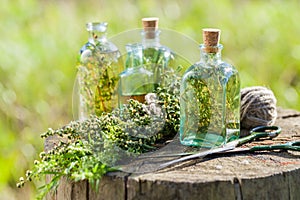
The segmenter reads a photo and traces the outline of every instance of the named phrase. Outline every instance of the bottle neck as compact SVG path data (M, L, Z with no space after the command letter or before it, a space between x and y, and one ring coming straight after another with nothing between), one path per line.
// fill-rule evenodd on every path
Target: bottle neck
M130 44L126 45L127 56L126 57L125 67L128 69L129 68L136 68L142 66L143 62L143 49L141 44Z
M98 43L103 43L107 42L106 34L101 32L94 31L90 31L89 34L89 36L88 41L93 44L96 45Z
M141 31L142 41L142 43L145 48L152 47L159 47L160 45L160 40L159 36L160 34L160 30L156 30L150 29L149 30L145 29Z
M223 47L220 43L218 46L206 46L202 44L200 46L200 60L205 63L216 63L220 61L221 61L221 52Z
M107 42L106 33L107 28L107 24L106 22L100 23L96 22L94 23L88 23L86 24L86 28L89 34L89 38L88 39L89 43L96 45L99 43L103 43Z

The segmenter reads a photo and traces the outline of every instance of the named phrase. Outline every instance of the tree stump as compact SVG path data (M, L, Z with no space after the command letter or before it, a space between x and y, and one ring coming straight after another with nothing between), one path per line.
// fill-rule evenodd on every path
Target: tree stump
M119 172L110 173L103 177L100 184L98 192L94 191L89 184L85 181L74 183L68 181L64 179L56 191L52 194L47 196L47 200L72 200L131 199L162 199L167 200L182 199L186 200L191 199L220 199L224 200L241 199L245 200L250 199L300 199L300 152L290 151L268 151L263 152L231 154L227 154L212 156L202 159L190 160L167 169L152 173L142 174L131 174ZM280 143L284 143L288 141L300 140L300 112L278 108L278 118L275 125L282 127L282 133L271 141L269 140L250 142L252 143L247 145L258 145Z

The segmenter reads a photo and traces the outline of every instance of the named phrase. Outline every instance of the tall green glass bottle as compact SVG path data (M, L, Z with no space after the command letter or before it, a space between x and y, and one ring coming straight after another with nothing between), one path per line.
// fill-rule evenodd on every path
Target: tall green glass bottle
M164 84L164 76L162 76L169 66L170 62L174 60L174 56L169 48L160 44L160 35L161 31L158 29L158 25L159 19L155 17L148 18L142 18L143 29L141 33L142 37L143 53L143 61L145 69L150 70L153 74L154 89L163 84Z
M222 145L229 141L233 140L239 137L240 129L240 80L238 72L232 65L221 60L221 51L223 47L219 42L220 33L220 29L203 29L203 44L200 45L200 61L191 66L185 73L182 80L180 91L180 140L183 145L203 147L210 148Z

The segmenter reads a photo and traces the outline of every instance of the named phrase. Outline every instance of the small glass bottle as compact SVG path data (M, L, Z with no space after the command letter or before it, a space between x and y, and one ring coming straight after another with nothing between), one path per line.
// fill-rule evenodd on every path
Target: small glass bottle
M220 29L203 29L203 38L204 44L200 44L200 61L191 66L184 74L180 90L180 140L183 145L194 146L209 148L222 145L229 141L233 140L239 137L240 129L240 81L238 71L231 65L221 60L221 51L223 47L219 42L220 33Z
M172 55L171 50L168 48L160 44L160 40L159 36L161 31L158 29L158 25L159 19L155 17L152 17L148 18L144 18L142 19L143 29L141 33L142 37L143 53L143 61L145 69L146 69L152 72L153 74L154 89L161 85L162 84L164 84L164 79L162 75L168 66L170 61L170 60L174 59L174 55Z
M125 70L120 74L119 89L119 107L122 107L123 104L126 104L129 99L133 99L138 101L144 104L146 94L151 93L153 90L154 85L153 82L153 73L150 71L144 68L143 61L143 48L141 44L136 43L134 44L127 44L126 47L127 54L125 64Z
M118 106L117 93L118 74L122 71L122 64L121 55L116 45L109 41L106 36L107 24L106 22L100 23L96 22L94 23L87 23L86 28L89 34L88 42L80 49L80 59L79 57L80 64L78 68L78 74L77 79L79 87L79 99L78 118L82 120L89 117L91 114L100 115L104 112L109 112Z

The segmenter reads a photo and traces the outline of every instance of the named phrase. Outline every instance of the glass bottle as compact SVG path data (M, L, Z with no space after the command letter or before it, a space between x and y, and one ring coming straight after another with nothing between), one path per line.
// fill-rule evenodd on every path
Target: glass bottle
M118 74L122 71L122 64L121 55L116 45L109 41L106 36L107 24L106 22L101 23L95 22L97 23L87 23L86 28L89 34L88 42L80 49L80 59L79 57L80 64L78 68L78 74L77 79L79 87L79 99L78 118L83 119L88 118L91 114L100 115L104 112L109 112L118 106L117 93Z
M154 85L153 84L153 73L150 71L144 68L143 61L143 48L141 44L136 43L134 44L127 44L126 47L127 54L125 64L125 70L120 74L119 89L119 107L122 107L123 104L126 104L129 99L134 99L144 104L146 94L151 93L153 90Z
M229 141L233 140L239 137L240 129L240 81L238 71L231 65L221 60L221 51L223 47L219 42L220 33L220 29L203 29L203 39L204 43L200 45L200 61L191 66L185 73L182 79L180 91L180 140L183 145L194 146L209 148L222 145Z
M174 59L174 55L172 55L171 50L168 48L160 44L160 40L159 36L161 31L158 29L158 25L159 19L155 17L152 17L148 18L144 18L142 19L143 29L141 33L142 37L143 53L143 61L145 69L146 69L152 72L153 74L154 89L155 89L162 84L164 84L164 79L162 75L168 66L170 61L170 60Z

